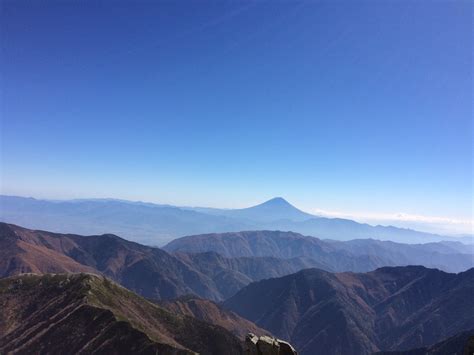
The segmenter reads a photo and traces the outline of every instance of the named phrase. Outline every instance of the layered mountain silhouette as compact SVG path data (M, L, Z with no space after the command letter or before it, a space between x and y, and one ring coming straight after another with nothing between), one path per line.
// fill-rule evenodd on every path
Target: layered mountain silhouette
M167 248L171 254L163 250L128 241L114 235L84 236L32 230L0 222L0 278L27 272L42 273L89 272L107 276L124 286L146 297L156 299L170 299L189 294L217 301L230 297L249 283L267 278L284 276L306 268L316 267L330 271L369 271L381 266L415 264L420 264L459 271L472 267L472 256L458 253L451 247L438 243L418 246L388 243L386 249L379 247L387 242L364 241L362 246L354 242L327 242L293 233L264 231L187 237L171 243Z
M411 265L421 265L438 268L453 272L463 271L474 266L474 255L471 250L461 243L453 243L402 244L387 241L369 240L356 240L341 242L320 239L291 232L267 231L250 231L246 232L198 235L179 238L166 245L164 249L170 252L202 253L208 251L212 251L229 258L242 257L271 257L283 259L299 260L305 263L306 267L315 267L330 271L369 271L384 266Z
M379 351L398 351L428 347L445 339L474 328L474 268L456 275L418 266L381 268L369 273L331 273L316 269L308 269L288 276L260 281L249 285L224 302L224 306L284 339L290 340L301 354L369 354Z
M40 276L31 274L27 274L0 280L0 303L2 307L0 314L0 353L52 353L73 354L77 353L90 354L167 354L171 355L202 354L243 354L243 349L241 341L224 328L206 323L189 316L172 313L158 306L105 278L89 274L61 274Z
M294 207L282 198L275 198L257 206L241 209L224 209L180 207L147 203L107 199L59 201L50 201L10 196L0 196L0 221L22 225L29 228L49 230L62 233L95 234L114 233L143 244L160 246L175 238L193 234L233 232L245 230L273 230L292 231L325 239L345 240L370 238L410 243L425 243L431 241L449 240L453 238L388 226L372 226L345 219L319 217L304 212Z
M125 240L115 235L85 236L69 234L60 234L26 229L18 226L0 223L0 277L3 277L32 272L37 273L89 272L109 277L122 285L144 296L155 299L170 299L189 294L213 300L222 300L232 295L250 282L265 278L281 276L315 265L302 259L282 260L270 257L254 258L226 258L212 252L193 254L180 253L172 255L160 249L142 245Z
M171 254L163 250L128 241L114 235L84 236L32 230L0 222L0 277L9 276L27 272L43 273L90 272L104 275L146 297L157 299L169 299L189 294L217 301L230 297L243 287L254 281L291 274L303 269L314 267L331 271L369 271L381 266L417 264L453 271L461 271L473 266L472 255L458 253L452 247L439 243L428 244L426 248L422 245L406 245L368 240L359 242L327 242L293 233L264 231L185 237L169 244L166 248Z

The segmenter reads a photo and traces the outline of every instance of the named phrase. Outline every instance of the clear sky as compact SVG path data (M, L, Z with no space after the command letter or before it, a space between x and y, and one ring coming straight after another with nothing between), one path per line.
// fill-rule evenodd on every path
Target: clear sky
M47 1L1 0L1 193L48 198L109 197L186 205L244 207L278 195L310 212L380 219L396 215L402 218L435 218L465 225L455 231L468 231L473 212L473 63L472 1L342 1L80 1Z

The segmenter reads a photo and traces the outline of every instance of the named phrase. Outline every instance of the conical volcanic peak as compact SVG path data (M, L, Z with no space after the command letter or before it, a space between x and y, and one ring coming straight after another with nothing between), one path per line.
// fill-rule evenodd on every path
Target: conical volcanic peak
M312 215L302 211L295 207L283 198L281 197L275 197L261 204L247 208L235 210L232 211L235 216L243 217L254 220L267 221L287 220L296 221L303 221L316 217Z
M275 197L261 204L262 205L266 205L281 206L285 206L295 208L295 207L282 197Z

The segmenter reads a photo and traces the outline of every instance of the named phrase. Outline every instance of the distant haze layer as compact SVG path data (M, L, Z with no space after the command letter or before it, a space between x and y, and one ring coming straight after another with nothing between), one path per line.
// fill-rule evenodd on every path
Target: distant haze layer
M408 243L422 243L454 239L449 237L390 226L374 226L358 223L349 219L319 217L302 211L292 205L282 198L278 197L252 207L240 209L222 209L194 207L180 207L139 202L107 199L92 199L61 201L52 201L10 196L0 196L0 221L18 224L29 228L50 230L55 232L89 234L113 233L134 241L150 245L163 245L175 238L195 234L233 232L249 230L271 230L292 231L323 239L346 240L370 238ZM456 238L465 242L470 242L472 238Z

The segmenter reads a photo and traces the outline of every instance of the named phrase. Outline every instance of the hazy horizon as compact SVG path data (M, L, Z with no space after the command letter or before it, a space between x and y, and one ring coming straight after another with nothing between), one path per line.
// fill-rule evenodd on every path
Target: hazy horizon
M401 212L397 212L382 214L365 213L362 211L351 212L343 211L328 211L321 208L310 208L299 206L286 198L282 196L275 196L257 201L249 205L213 206L202 204L190 204L188 203L180 204L169 201L129 199L117 197L104 196L90 197L85 196L72 198L53 198L29 196L11 195L2 194L1 196L32 198L37 200L56 201L105 200L112 200L136 203L147 203L159 205L168 205L183 208L193 208L197 207L204 208L229 209L236 209L252 207L276 198L282 198L294 207L299 209L304 212L317 216L331 218L341 218L353 220L360 223L366 223L372 225L378 225L393 226L401 228L406 228L431 233L455 237L466 236L473 236L472 227L474 224L473 220L458 220L435 216L416 215L412 215Z

